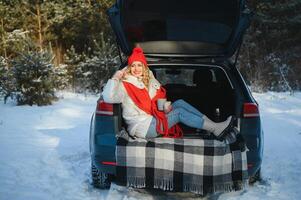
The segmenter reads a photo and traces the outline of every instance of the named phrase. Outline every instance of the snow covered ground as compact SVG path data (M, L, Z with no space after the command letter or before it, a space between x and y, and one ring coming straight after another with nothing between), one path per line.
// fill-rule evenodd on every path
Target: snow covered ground
M20 200L29 199L33 200L64 199L110 199L180 199L184 198L193 199L199 198L193 194L181 193L169 193L130 189L112 184L110 191L94 189L90 184L90 163L88 143L90 118L95 108L97 96L87 96L65 92L60 94L64 98L50 106L39 107L35 106L15 106L14 101L7 104L0 103L0 200ZM271 93L253 94L259 103L265 134L265 143L264 158L262 168L264 179L261 183L257 183L243 191L229 193L220 195L217 199L301 199L300 187L301 183L301 93L295 93L292 97L287 93Z

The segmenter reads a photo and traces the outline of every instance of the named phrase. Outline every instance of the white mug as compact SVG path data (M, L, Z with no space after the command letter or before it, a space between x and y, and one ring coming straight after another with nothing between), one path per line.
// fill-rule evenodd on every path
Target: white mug
M164 109L164 105L167 100L165 99L167 98L161 98L157 100L157 104L158 110L163 111Z

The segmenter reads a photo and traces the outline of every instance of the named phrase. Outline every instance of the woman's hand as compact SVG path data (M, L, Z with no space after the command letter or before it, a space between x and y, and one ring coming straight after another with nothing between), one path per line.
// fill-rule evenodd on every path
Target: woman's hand
M126 75L126 68L128 67L126 67L121 70L116 71L112 78L112 79L119 80Z
M170 101L166 101L168 102L165 102L164 107L164 111L167 115L172 109L172 106Z

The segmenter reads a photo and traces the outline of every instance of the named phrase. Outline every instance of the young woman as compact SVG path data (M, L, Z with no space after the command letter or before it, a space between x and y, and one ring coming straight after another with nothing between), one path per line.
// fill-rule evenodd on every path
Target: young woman
M146 138L157 137L158 135L162 135L166 137L182 137L182 132L177 123L181 122L188 126L200 129L204 129L209 131L219 138L223 136L231 126L233 122L233 117L228 117L226 121L218 123L212 121L198 110L183 100L177 100L170 105L168 101L165 103L163 111L158 110L158 99L166 98L166 94L165 90L154 76L152 72L149 70L146 59L141 48L135 47L128 59L128 66L123 69L116 72L111 79L109 79L102 93L104 101L108 103L122 103L122 114L126 124L128 125L128 131L130 135L142 138Z

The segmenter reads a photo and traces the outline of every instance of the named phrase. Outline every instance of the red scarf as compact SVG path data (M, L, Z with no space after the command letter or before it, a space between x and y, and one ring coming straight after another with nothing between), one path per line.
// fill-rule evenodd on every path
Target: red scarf
M168 128L168 121L164 111L159 111L157 107L157 100L160 98L166 98L166 90L161 86L157 91L156 95L151 99L148 92L145 88L141 89L128 82L123 81L123 84L129 96L133 101L140 109L153 116L156 118L157 125L156 126L156 131L164 137L179 138L183 136L183 133L181 129L178 124L175 125L169 129Z

